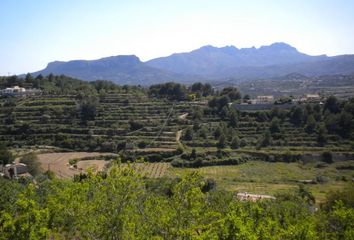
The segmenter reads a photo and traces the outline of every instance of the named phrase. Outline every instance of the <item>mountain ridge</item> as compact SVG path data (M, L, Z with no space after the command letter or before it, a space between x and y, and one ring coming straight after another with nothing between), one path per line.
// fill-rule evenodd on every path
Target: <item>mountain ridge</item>
M170 71L171 72L190 74L200 74L206 77L227 77L223 75L219 72L230 68L247 67L259 67L290 64L304 62L309 62L327 59L327 55L312 56L298 52L297 49L283 42L279 42L266 46L262 46L258 48L253 47L249 48L243 48L239 49L232 45L219 48L209 45L207 45L187 53L177 53L166 57L156 58L146 62L149 66Z
M244 48L238 48L232 45L221 47L215 47L211 45L206 45L189 52L177 53L172 54L166 57L161 57L142 62L136 55L122 55L106 57L94 60L86 60L58 61L50 62L45 69L32 73L35 75L62 74L89 81L94 80L111 80L118 84L145 85L149 85L164 82L172 81L184 83L189 83L198 81L223 80L227 78L238 79L269 78L281 76L296 72L303 75L310 76L337 74L350 74L354 73L354 55L349 54L330 57L326 55L311 56L300 52L294 47L281 41L267 46Z
M135 55L120 55L116 56L107 57L94 60L84 60L58 61L50 62L45 69L33 73L33 75L47 75L51 73L54 74L62 74L84 80L92 81L93 80L111 80L122 85L126 84L137 85L146 85L168 81L189 81L190 76L185 76L182 74L174 73L170 73L164 70L153 68L145 64Z

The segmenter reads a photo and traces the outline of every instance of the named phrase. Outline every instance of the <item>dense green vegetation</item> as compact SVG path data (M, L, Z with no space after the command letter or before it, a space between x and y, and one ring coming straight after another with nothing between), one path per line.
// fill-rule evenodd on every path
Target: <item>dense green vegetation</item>
M107 81L86 82L62 76L39 76L34 78L28 74L24 79L16 77L0 77L0 88L16 85L41 89L41 94L22 97L0 97L0 164L11 163L16 157L27 165L36 182L21 177L18 181L0 180L0 239L240 239L354 239L353 225L354 219L352 174L354 151L354 99L342 100L330 96L323 104L314 103L295 105L287 111L276 106L268 111L237 111L231 103L237 103L250 96L242 96L237 88L229 87L217 91L208 84L196 83L188 87L180 84L170 83L154 85L147 89L137 86L119 86ZM58 180L51 171L42 173L35 153L21 154L20 150L42 145L59 147L63 151L94 151L118 153L124 162L143 158L149 162L171 162L173 168L167 178L151 179L142 176L129 167L114 166L106 173L77 175L73 180ZM258 192L275 195L276 199L257 202L241 202L235 198L235 191L253 190L256 184ZM200 175L194 172L196 168L201 168ZM70 164L74 166L77 160L72 159ZM309 182L313 185L301 185Z
M266 200L258 202L239 202L231 193L219 191L206 186L207 182L194 172L173 182L161 180L154 181L142 178L130 168L113 167L108 174L90 175L76 181L59 181L55 179L43 179L35 185L31 184L21 185L15 182L8 182L1 180L0 189L1 197L0 212L0 239L123 239L353 239L354 233L353 186L342 192L336 192L328 196L328 203L316 212L312 206L314 197L303 187L295 191L278 195L276 200ZM332 200L335 195L340 201Z

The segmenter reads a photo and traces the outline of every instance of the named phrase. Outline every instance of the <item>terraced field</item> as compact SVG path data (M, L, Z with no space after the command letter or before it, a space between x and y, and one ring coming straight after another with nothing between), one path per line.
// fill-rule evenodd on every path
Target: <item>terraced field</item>
M132 168L135 170L140 174L145 177L152 178L160 178L166 176L167 176L168 172L171 167L170 163L165 163L161 162L159 163L136 163L132 164ZM127 165L125 164L121 165L124 167Z
M80 100L76 96L66 95L54 96L46 95L17 99L15 104L1 107L0 120L0 140L19 147L27 145L53 145L71 149L97 151L116 151L119 143L127 144L126 149L135 150L142 153L161 152L171 152L177 149L176 132L183 127L184 120L177 118L187 112L194 106L205 103L193 102L175 102L154 99L140 94L112 93L100 97L97 107L95 119L82 125L80 114ZM131 129L131 121L139 124L139 129ZM98 145L102 147L92 147Z
M281 137L273 139L272 146L262 151L275 152L281 152L290 151L301 154L306 153L321 153L324 151L329 151L346 153L351 154L353 153L351 140L341 139L338 135L331 134L327 134L327 141L326 148L318 147L317 136L317 132L309 133L305 131L304 127L299 127L289 123L289 119L286 118L279 123ZM264 135L265 131L269 130L271 124L270 121L260 122L256 118L249 114L241 114L234 132L245 144L244 148L251 151L260 151L254 149L258 142ZM213 134L223 121L227 126L227 122L216 115L206 115L199 121L199 129L203 127L207 129L206 137L200 137L198 130L194 132L195 137L191 140L181 140L186 147L199 149L205 151L216 151L217 143L217 139ZM191 122L193 121L190 116L186 118ZM182 135L186 132L184 131Z

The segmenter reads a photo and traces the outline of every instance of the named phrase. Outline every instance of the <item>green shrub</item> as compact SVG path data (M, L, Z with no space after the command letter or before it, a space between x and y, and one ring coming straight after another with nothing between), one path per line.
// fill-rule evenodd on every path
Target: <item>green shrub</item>
M322 153L322 161L329 164L332 163L333 163L333 157L331 152L326 152L328 151Z

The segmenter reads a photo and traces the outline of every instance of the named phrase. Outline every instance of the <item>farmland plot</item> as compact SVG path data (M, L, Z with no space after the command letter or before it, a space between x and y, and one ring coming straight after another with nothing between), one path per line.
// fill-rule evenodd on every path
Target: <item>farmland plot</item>
M69 165L69 160L74 159L79 159L87 157L97 157L105 155L112 155L108 153L86 152L65 152L63 153L51 153L39 154L38 158L42 168L45 171L49 170L53 172L59 178L72 178L76 174L84 172L90 168L95 172L103 170L108 161L100 160L88 160L78 161L77 165L77 169Z
M135 163L131 164L132 168L142 175L142 176L150 178L157 178L164 177L167 173L170 167L171 167L170 163L163 163L159 162L161 163ZM126 164L122 164L122 167L126 167L128 165Z

